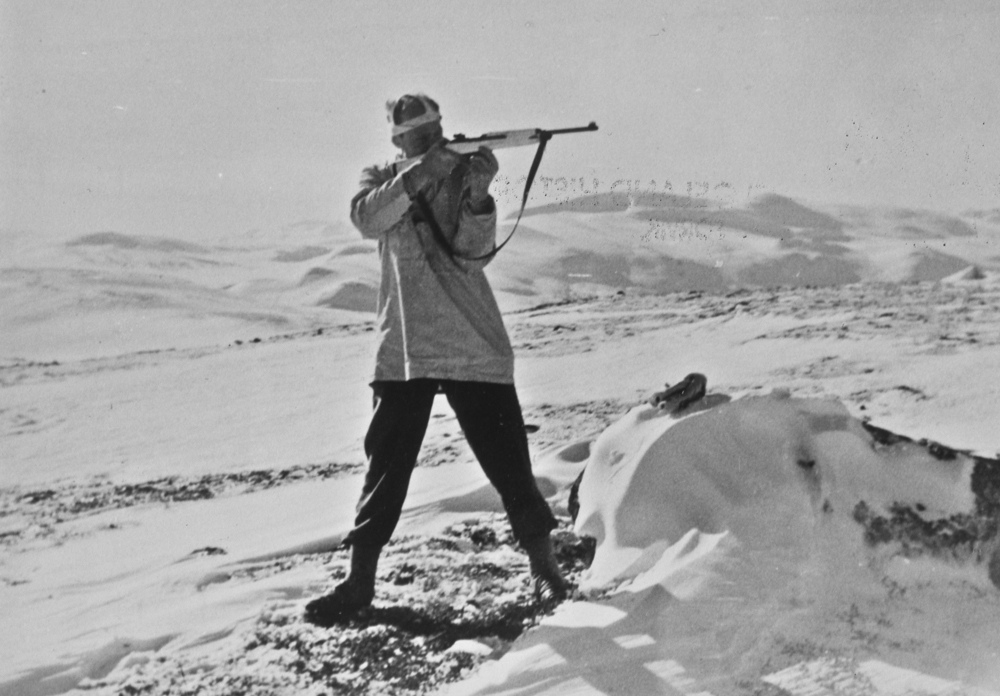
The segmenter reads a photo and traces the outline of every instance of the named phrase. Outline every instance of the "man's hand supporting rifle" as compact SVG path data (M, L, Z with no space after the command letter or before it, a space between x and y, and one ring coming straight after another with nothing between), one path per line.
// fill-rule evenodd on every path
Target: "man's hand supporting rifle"
M470 155L460 154L443 143L434 146L421 157L411 159L406 162L419 161L416 165L407 170L403 175L404 184L411 197L429 189L437 182L447 178L457 167L464 167L465 196L469 202L471 210L474 214L486 214L492 211L492 202L489 196L489 186L499 170L499 163L489 148L481 146Z

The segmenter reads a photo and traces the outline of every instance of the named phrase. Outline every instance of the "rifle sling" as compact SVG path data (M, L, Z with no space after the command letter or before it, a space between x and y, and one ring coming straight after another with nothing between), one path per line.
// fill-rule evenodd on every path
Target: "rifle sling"
M491 259L509 242L517 228L526 206L530 190L540 164L547 143L552 134L543 130L539 135L539 144L529 171L522 197L520 209L513 228L505 240L491 251L484 255L473 257L467 257L458 255L451 246L437 222L427 201L422 192L418 192L415 199L424 219L430 227L435 239L447 252L450 258L457 263L457 259L468 261L477 261Z
M452 261L458 263L455 260L455 253L436 220L430 207L422 191L416 194L415 200L420 210L423 219L430 227L434 237L438 244L446 250Z

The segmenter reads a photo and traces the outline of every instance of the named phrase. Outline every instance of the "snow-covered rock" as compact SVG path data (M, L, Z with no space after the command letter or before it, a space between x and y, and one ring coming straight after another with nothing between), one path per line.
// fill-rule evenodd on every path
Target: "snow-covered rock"
M634 409L597 438L580 485L577 532L598 539L597 551L585 585L596 588L617 579L633 578L655 566L669 574L661 560L671 555L676 563L690 564L693 550L706 552L721 542L750 548L781 549L805 561L826 543L848 548L860 561L866 548L877 542L902 541L893 529L896 518L918 517L922 523L952 532L948 554L970 558L982 540L974 538L978 500L973 488L974 470L991 466L985 461L940 447L930 447L902 439L880 443L875 430L855 418L836 400L794 399L782 394L745 398L680 417L644 405ZM906 531L907 553L940 552L950 542L925 540L924 548Z

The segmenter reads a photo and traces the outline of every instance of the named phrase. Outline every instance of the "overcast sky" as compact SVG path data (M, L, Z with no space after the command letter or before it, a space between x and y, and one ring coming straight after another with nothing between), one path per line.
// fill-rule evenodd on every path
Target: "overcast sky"
M1000 6L990 1L841 2L714 0L659 2L403 2L108 0L0 0L0 132L2 188L0 226L63 235L105 230L195 238L311 219L344 219L361 167L392 158L383 102L406 91L423 90L441 102L446 132L600 124L600 132L557 139L548 148L541 175L571 178L572 187L608 189L617 180L684 193L689 181L738 201L765 190L818 202L897 205L953 211L1000 206ZM502 174L515 178L526 172L531 152L501 152Z

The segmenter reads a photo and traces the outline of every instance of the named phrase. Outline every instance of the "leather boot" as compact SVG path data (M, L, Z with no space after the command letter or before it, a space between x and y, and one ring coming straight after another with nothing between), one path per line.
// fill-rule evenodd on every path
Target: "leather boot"
M376 573L381 547L366 547L355 545L352 549L350 573L346 579L336 586L333 592L308 603L306 607L306 619L320 625L328 625L349 617L370 605L374 597Z
M522 541L521 544L528 556L536 600L542 603L560 602L566 598L569 588L568 584L563 577L555 557L550 535L545 535Z

